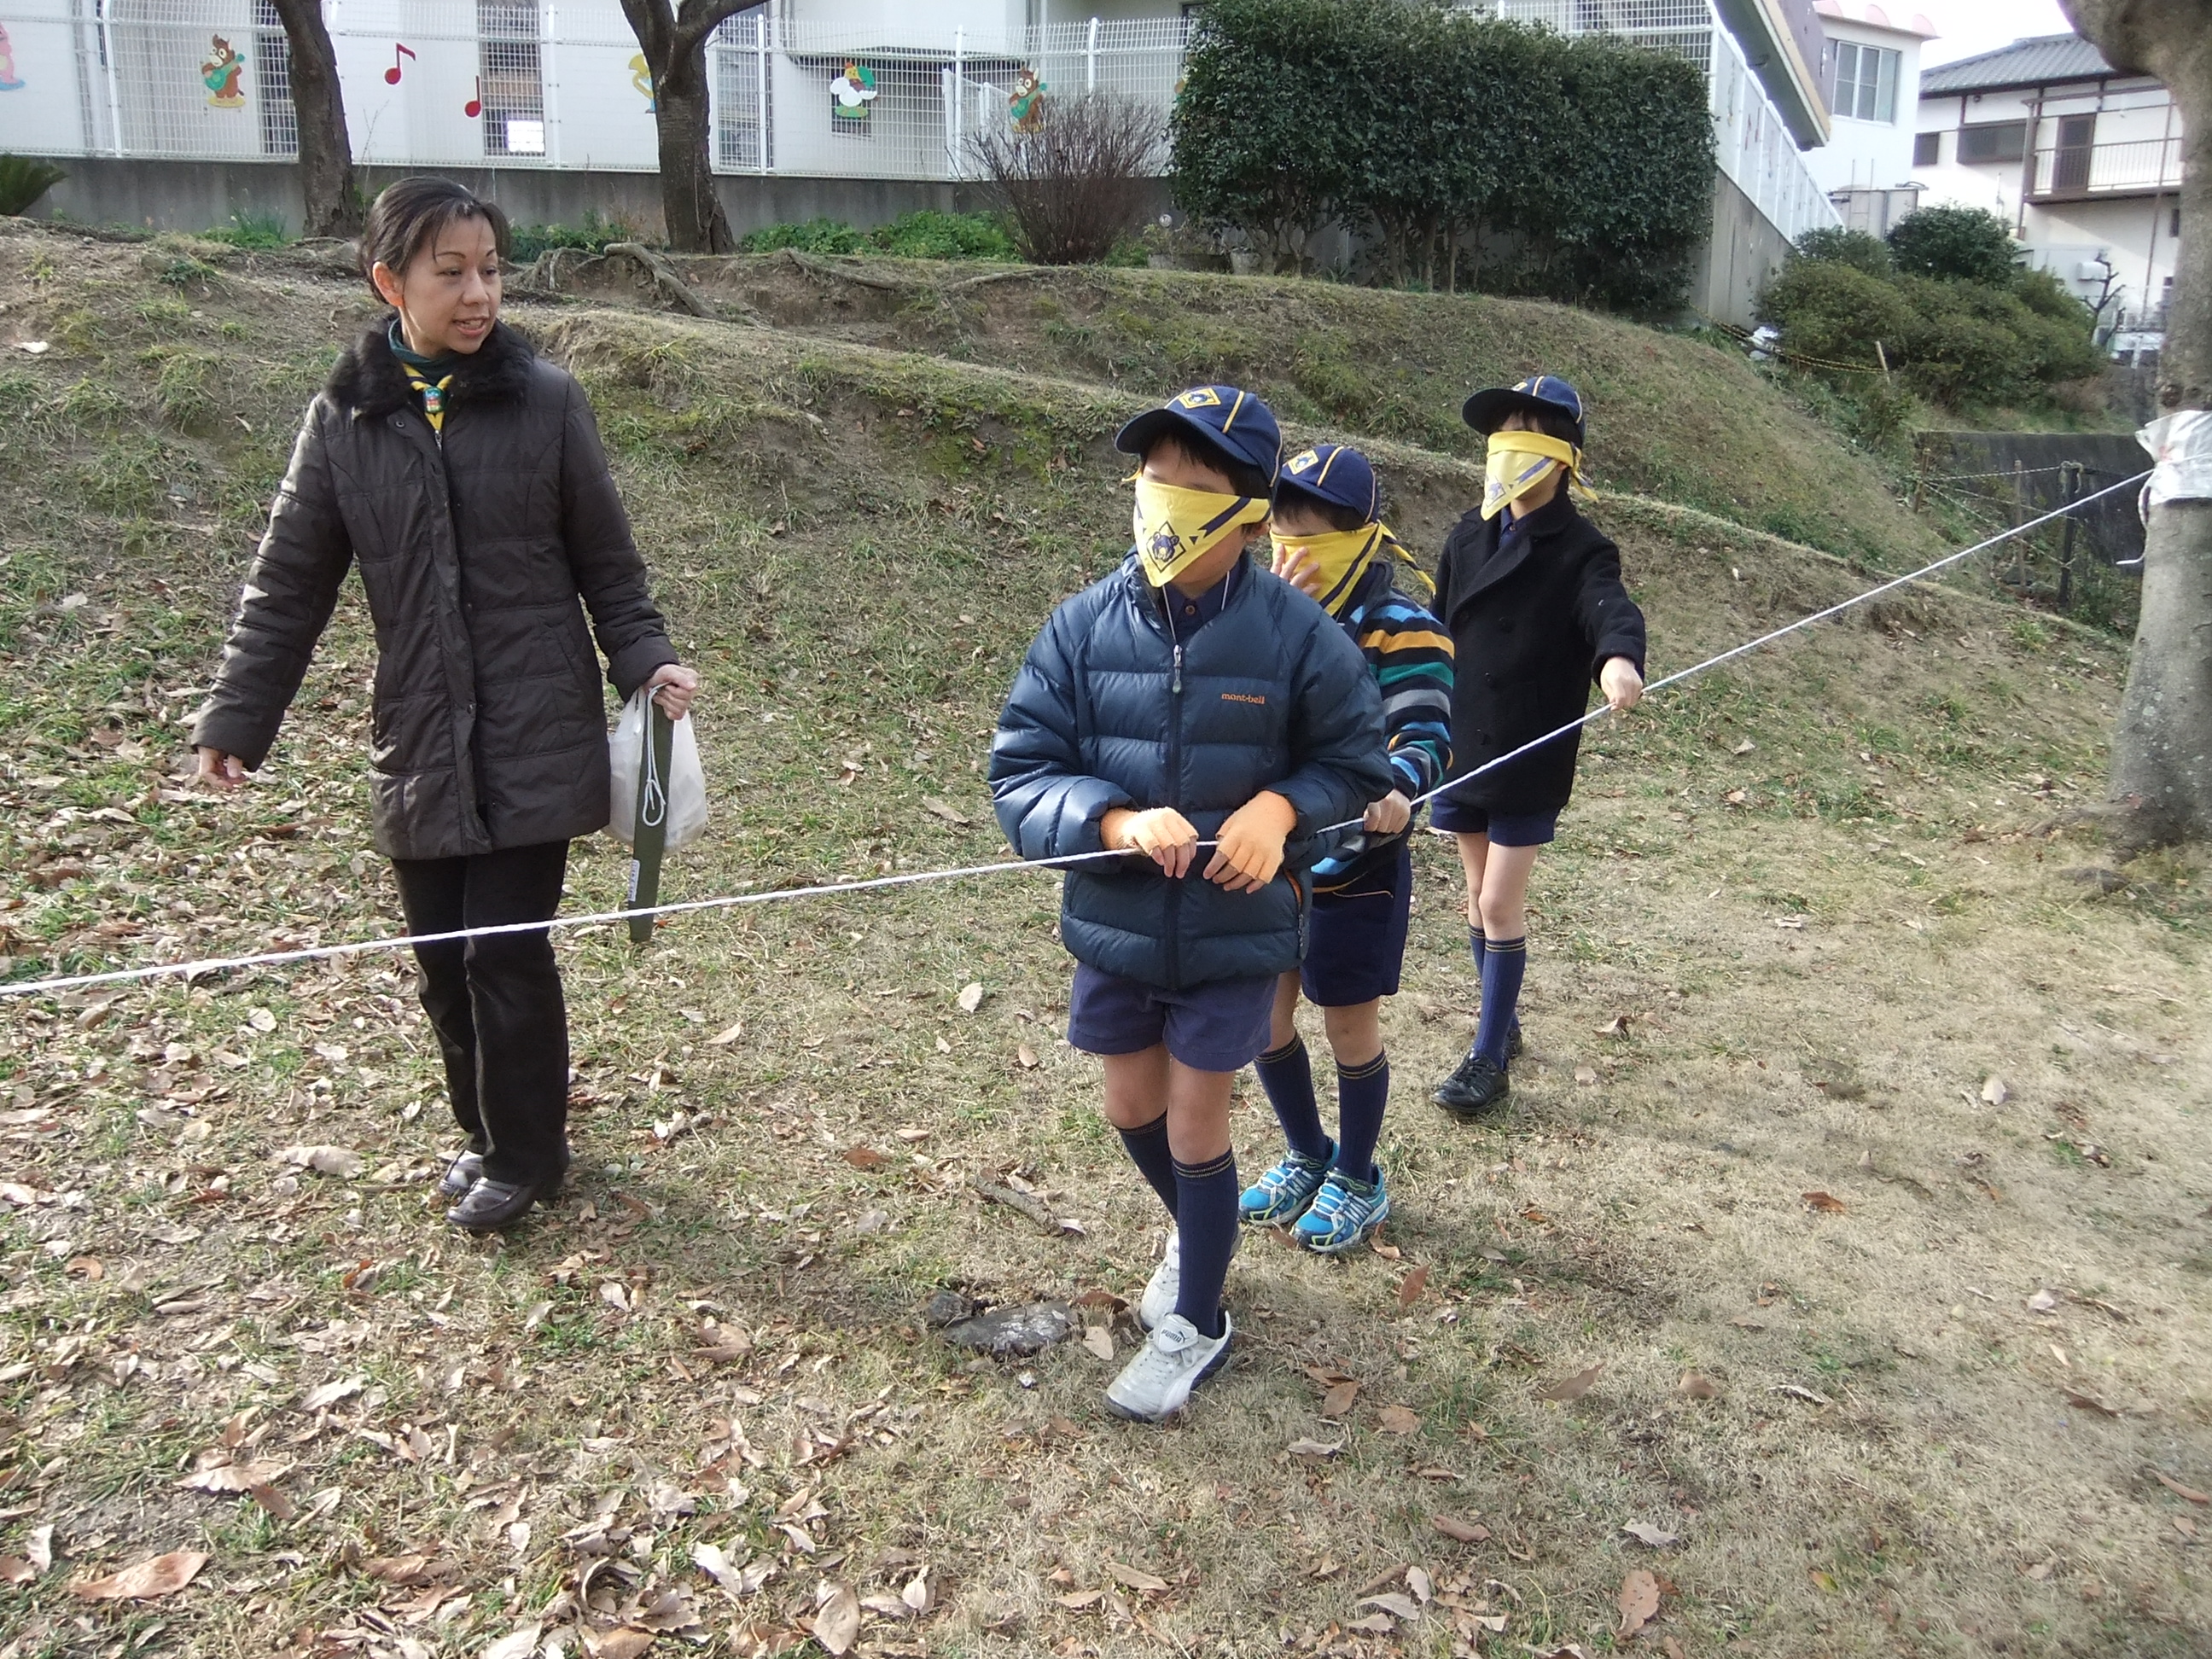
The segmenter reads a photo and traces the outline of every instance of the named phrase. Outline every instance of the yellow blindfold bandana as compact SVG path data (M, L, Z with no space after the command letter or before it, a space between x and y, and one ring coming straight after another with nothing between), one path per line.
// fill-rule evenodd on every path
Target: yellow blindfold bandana
M1239 528L1258 522L1267 515L1271 504L1266 497L1250 497L1188 489L1157 483L1140 475L1134 480L1133 542L1147 580L1155 587L1163 587Z
M1555 465L1565 466L1571 480L1579 471L1580 451L1566 441L1539 433L1520 430L1500 430L1489 434L1482 515L1486 519L1492 518L1541 482Z
M1328 611L1335 615L1350 597L1389 532L1379 521L1350 531L1292 536L1276 531L1270 532L1278 566L1295 553L1303 552L1319 573L1322 584L1315 599Z

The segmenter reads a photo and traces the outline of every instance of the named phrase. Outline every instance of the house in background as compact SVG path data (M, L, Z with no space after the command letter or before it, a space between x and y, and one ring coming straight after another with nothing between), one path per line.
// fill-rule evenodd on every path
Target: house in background
M1987 208L2011 222L2033 264L2052 271L2087 303L2104 307L2100 320L2118 351L2155 348L2177 265L2183 126L2168 90L2152 78L2115 73L2088 41L2067 34L2033 38L1928 71L1921 79L1911 176L1926 187L1923 201Z
M1828 142L1806 154L1806 163L1849 228L1881 237L1917 205L1920 191L1912 167L1923 45L1937 33L1923 15L1887 9L1872 0L1816 0L1826 37L1820 67L1820 84L1832 116Z

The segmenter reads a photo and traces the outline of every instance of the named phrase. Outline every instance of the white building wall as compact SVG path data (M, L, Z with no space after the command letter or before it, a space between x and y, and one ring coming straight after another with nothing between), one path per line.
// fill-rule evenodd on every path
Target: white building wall
M2100 256L2112 261L2118 307L2132 315L2163 306L2177 265L2173 218L2178 207L2181 129L2178 112L2164 88L2144 80L2117 78L2102 85L2093 82L1923 99L1919 108L1918 131L1937 135L1937 162L1916 167L1912 176L1928 187L1923 203L1970 205L1995 212L2013 225L2036 266L2054 270L2079 296L2094 302L2103 285ZM2063 178L2058 139L2065 117L2094 117L2095 124L2087 154L2072 163L2083 170L2093 194L2079 199L2042 200ZM1962 126L2021 122L2029 138L2018 158L1987 162L1960 161Z
M1861 119L1832 106L1832 131L1828 143L1805 153L1806 165L1824 192L1850 189L1891 189L1915 177L1911 163L1916 123L1922 37L1914 33L1826 15L1821 19L1830 43L1829 61L1824 68L1825 82L1833 93L1833 46L1844 41L1900 54L1893 117L1887 121Z

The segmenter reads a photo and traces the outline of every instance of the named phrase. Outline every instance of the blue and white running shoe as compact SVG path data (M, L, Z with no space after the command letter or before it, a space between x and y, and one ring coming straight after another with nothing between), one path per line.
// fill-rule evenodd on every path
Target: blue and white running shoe
M1382 1172L1377 1164L1373 1182L1358 1182L1333 1169L1309 1207L1295 1224L1294 1237L1299 1244L1318 1254L1335 1255L1349 1252L1370 1238L1389 1217L1390 1206Z
M1304 1213L1329 1176L1328 1158L1312 1159L1293 1152L1266 1171L1239 1196L1239 1218L1244 1224L1276 1228L1291 1223Z

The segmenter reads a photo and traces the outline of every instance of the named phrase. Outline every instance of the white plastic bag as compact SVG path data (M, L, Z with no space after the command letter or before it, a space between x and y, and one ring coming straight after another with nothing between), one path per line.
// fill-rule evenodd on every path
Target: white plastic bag
M649 779L646 808L650 815L656 805L666 818L665 847L673 850L700 837L709 816L705 780L689 717L674 722L668 777ZM642 688L628 701L609 739L611 781L609 833L625 843L635 842L641 769L651 764L650 747L647 742L649 692Z

